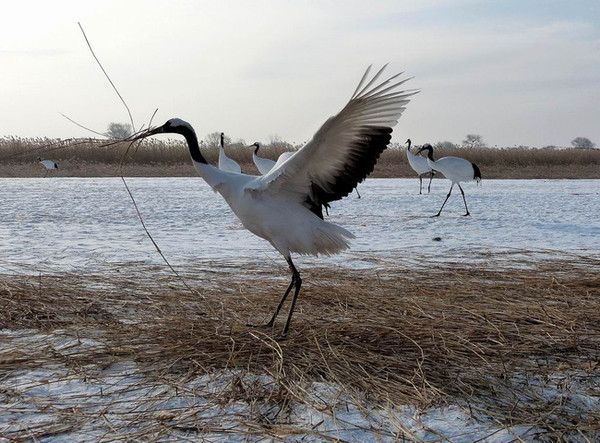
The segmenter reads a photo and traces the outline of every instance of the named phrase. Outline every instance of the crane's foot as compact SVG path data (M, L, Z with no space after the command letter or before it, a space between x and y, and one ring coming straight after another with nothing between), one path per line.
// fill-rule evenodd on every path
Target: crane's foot
M262 329L273 328L274 325L273 322L267 322L269 323L258 324L248 323L244 324L248 327L256 328L258 329Z
M462 215L464 216L470 216L470 213L468 212L464 214Z
M274 327L274 325L270 322L262 324L257 324L247 323L245 324L246 326L254 329L264 330L271 329L271 331ZM288 336L288 330L284 330L281 332L280 339L286 339Z

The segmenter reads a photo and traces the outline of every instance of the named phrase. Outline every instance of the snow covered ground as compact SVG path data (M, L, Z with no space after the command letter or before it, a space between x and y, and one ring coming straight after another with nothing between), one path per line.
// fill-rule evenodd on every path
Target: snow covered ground
M184 383L165 383L146 378L143 369L134 362L124 361L99 370L87 370L84 374L63 366L56 366L19 370L4 374L0 382L0 438L26 437L45 442L126 441L256 441L282 440L293 441L312 441L335 440L357 442L374 441L391 442L408 438L412 441L493 442L510 442L518 440L533 440L544 432L533 423L506 426L477 409L478 404L459 403L423 411L411 406L375 406L361 402L333 384L315 383L304 389L304 397L284 406L269 401L269 395L274 393L277 384L272 377L245 374L239 371L222 372L195 378ZM530 402L537 398L573 404L574 411L597 411L600 406L598 383L579 371L534 380L515 379L507 381L507 389L521 391L523 401ZM80 341L64 338L59 330L51 334L38 334L34 331L3 331L0 336L4 339L10 338L20 343L24 352L40 343L63 354L98 345L92 341ZM229 394L240 387L251 390L261 389L265 394L262 402L246 401ZM257 433L256 416L263 416L264 428Z
M232 384L258 385L267 392L274 383L269 377L231 372L202 377L183 383L154 383L135 362L125 361L84 374L64 365L6 371L0 374L0 442L17 435L50 442L104 440L180 440L204 438L211 441L256 441L274 439L313 441L338 438L347 441L395 441L403 436L416 440L469 442L481 439L497 442L534 439L538 430L533 422L506 426L463 403L422 411L410 406L391 405L384 407L360 403L334 385L315 383L306 389L306 396L291 403L285 410L273 410L268 402L258 405L238 400L224 401ZM450 183L435 179L430 195L418 195L418 179L371 179L360 186L361 200L354 194L332 205L330 220L357 235L350 251L335 257L298 259L298 267L333 264L353 268L376 268L390 261L416 266L428 261L465 262L490 260L510 266L515 253L538 253L546 259L565 254L600 258L600 180L484 180L483 186L464 185L472 217L462 217L463 203L458 191L452 196L440 218L432 218L445 198ZM47 178L43 179L0 179L0 198L4 206L0 229L0 269L3 274L17 273L102 271L127 262L164 265L144 231L120 179ZM187 266L218 267L224 264L251 267L255 261L282 261L266 242L245 231L220 197L212 193L201 180L191 178L127 179L150 233L177 270ZM600 409L599 379L580 371L565 372L537 380L510 379L506 383L524 392L523 402L537 397L570 402L585 411ZM65 354L101 344L88 340L76 340L58 330L46 335L33 330L0 330L0 342L20 346L24 356L41 345L49 352ZM272 421L275 414L279 427L258 437L248 418L258 413ZM201 436L189 429L205 428Z

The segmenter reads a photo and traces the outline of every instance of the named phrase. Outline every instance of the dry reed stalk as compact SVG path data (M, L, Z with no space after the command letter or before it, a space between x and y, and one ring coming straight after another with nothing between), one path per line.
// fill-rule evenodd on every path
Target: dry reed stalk
M119 164L128 145L128 141L105 147L107 140L85 139L62 140L41 138L31 139L12 137L0 138L0 174L7 176L39 176L39 166L35 160L40 155L50 152L52 159L69 167L57 172L71 176L116 176L115 166ZM599 178L600 150L578 150L574 149L550 151L539 149L526 150L510 149L455 149L436 152L438 156L456 155L467 158L479 165L485 178L514 178L518 179L545 178ZM127 155L123 171L132 176L194 176L195 172L190 163L187 147L179 140L166 141L146 139L143 148ZM414 173L407 164L405 149L389 148L382 155L371 177L414 177ZM252 150L243 143L237 143L227 147L228 154L241 165L243 171L252 174L258 173L252 161ZM267 145L261 148L261 156L276 159L285 150L278 145L272 146ZM209 162L215 165L218 155L216 147L206 147L202 151Z

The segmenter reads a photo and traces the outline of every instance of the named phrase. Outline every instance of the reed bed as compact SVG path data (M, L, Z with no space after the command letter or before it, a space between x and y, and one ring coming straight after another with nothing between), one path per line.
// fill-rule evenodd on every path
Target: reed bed
M195 176L185 143L179 140L163 140L147 139L139 148L130 150L127 156L128 142L104 147L106 140L88 139L65 140L41 138L31 139L11 137L0 138L0 175L10 177L37 177L45 171L35 160L39 156L59 162L59 170L52 173L58 176L117 176L121 174L136 176ZM600 149L558 149L476 148L472 149L460 148L440 148L434 153L438 157L454 155L466 158L479 166L485 178L513 178L520 179L543 178L600 178ZM382 155L371 177L415 177L407 162L405 148L394 143ZM252 150L242 141L227 146L227 154L240 164L244 172L254 174L258 173L252 161ZM261 148L260 155L274 159L287 150L294 150L300 148L286 143L275 143ZM203 153L209 162L216 164L218 155L217 147L204 143Z
M193 380L207 376L213 389L205 395L224 405L239 402L251 406L249 413L240 418L249 437L269 436L277 441L297 434L329 439L315 428L298 428L286 412L295 401L332 414L334 402L346 397L362 407L390 409L399 405L412 405L421 409L460 404L470 409L474 421L485 417L506 428L519 424L533 428L536 438L591 441L600 436L600 407L582 408L575 397L585 394L597 399L600 372L600 261L590 258L566 256L559 258L530 260L521 252L506 266L499 267L493 257L472 266L452 263L423 264L420 269L402 262L368 270L313 268L304 271L304 284L288 338L280 337L281 322L273 330L246 326L267 319L288 281L268 264L243 272L235 266L200 266L184 276L192 291L162 269L137 265L122 266L109 276L77 274L3 275L0 293L0 328L5 331L23 331L18 340L9 334L0 336L0 374L59 366L68 368L64 375L90 381L104 369L120 362L134 362L145 387L169 386L168 395L181 395ZM222 427L200 420L197 406L159 411L155 405L125 414L118 435L154 441L176 429L201 436L208 430L224 436L240 430L220 422ZM35 431L34 438L63 432L97 416L82 407L62 410L63 428L41 427ZM328 400L310 391L314 383L325 383L341 390ZM409 429L388 426L384 439L412 439ZM53 334L73 344L59 348L48 345ZM555 395L541 395L536 386L555 383ZM12 432L10 438L30 438L23 429ZM3 391L0 395L7 402L18 393Z

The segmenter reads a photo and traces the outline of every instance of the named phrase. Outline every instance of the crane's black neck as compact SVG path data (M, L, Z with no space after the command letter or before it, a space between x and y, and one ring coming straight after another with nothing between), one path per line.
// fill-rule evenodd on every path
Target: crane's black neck
M201 153L197 137L195 133L191 128L185 127L180 127L178 131L186 140L192 159L197 162L207 164L206 160Z
M424 151L427 151L427 158L432 161L435 161L433 155L433 148L431 145L427 144L420 148Z
M223 149L224 147L224 133L221 133L220 136L220 145Z
M256 149L255 147L254 154L257 155L258 153L258 151L260 147L260 145L256 144L255 143Z
M410 139L408 139L406 143L408 144L408 149L409 151L411 147L411 143L412 144Z

